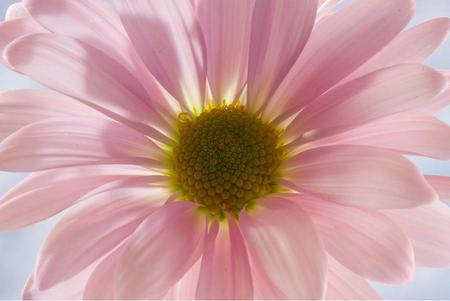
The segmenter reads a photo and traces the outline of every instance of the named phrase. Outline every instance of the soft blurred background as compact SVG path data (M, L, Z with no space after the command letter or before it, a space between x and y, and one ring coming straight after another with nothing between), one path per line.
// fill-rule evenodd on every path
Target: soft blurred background
M7 233L0 233L0 299L17 299L21 297L21 290L29 274L32 270L39 248L43 241L59 217L19 230ZM412 282L399 286L385 285L374 283L375 287L385 299L450 299L450 270L428 269L421 268L417 270L415 278ZM432 18L444 16L450 17L450 0L417 0L417 14L409 26L419 23ZM22 88L39 87L39 85L23 76L13 73L0 65L0 92L8 90ZM411 158L423 172L429 174L450 175L450 162L412 157ZM425 63L439 69L450 69L450 39L431 57ZM26 175L23 174L0 172L0 195L2 195ZM0 20L3 20L7 7L18 0L0 0ZM450 108L439 113L439 117L450 123Z

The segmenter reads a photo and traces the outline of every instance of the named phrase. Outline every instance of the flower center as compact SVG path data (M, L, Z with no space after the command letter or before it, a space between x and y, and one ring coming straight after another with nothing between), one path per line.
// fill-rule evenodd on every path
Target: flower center
M178 121L178 127L179 139L173 149L174 161L173 159L174 180L185 198L204 207L212 217L224 218L226 213L237 216L239 212L257 198L270 193L276 189L275 181L277 168L280 164L283 151L279 145L279 135L276 129L248 111L242 105L224 105L203 111L199 116L193 117L185 113L180 114Z

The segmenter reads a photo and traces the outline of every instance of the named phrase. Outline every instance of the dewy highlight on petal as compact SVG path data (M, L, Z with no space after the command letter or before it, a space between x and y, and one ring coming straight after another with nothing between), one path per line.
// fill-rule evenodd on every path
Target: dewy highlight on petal
M42 88L5 91L0 94L0 171L28 173L26 178L0 197L0 232L12 231L57 216L61 217L44 242L23 290L22 299L221 299L381 299L371 283L398 285L414 280L417 267L450 268L450 209L445 203L450 188L450 173L438 175L423 174L409 154L446 161L450 158L450 129L447 118L438 118L450 103L448 70L428 66L423 62L446 41L450 27L449 14L410 27L416 9L416 0L165 0L22 0L10 6L0 26L1 64L39 83ZM12 275L13 266L7 266L2 273Z

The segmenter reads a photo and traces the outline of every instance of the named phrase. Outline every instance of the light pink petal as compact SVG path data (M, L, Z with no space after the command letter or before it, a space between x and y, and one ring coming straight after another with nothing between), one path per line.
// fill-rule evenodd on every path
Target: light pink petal
M385 216L377 211L341 206L315 199L299 196L298 201L309 214L313 220L329 254L350 270L364 278L387 283L402 283L412 279L415 269L413 248L408 238L398 226Z
M188 1L126 0L114 1L124 26L133 44L146 66L162 85L179 101L190 109L194 106L200 110L204 97L206 80L206 76L203 40L201 34L200 27L195 17L193 6Z
M118 265L115 286L116 292L115 297L121 299L149 299L160 298L188 271L201 255L206 231L206 217L197 211L197 207L193 203L187 202L175 202L165 205L147 218L130 238Z
M425 111L431 113L436 113L450 105L450 88L448 88L434 98L426 108L424 108Z
M450 200L450 177L446 176L445 176L426 175L425 177L428 182L438 194L440 200Z
M382 298L378 294L370 285L366 280L350 271L338 262L330 255L328 258L328 282L326 296L326 300L377 300Z
M422 62L432 54L446 39L450 30L450 18L436 18L415 26L401 33L396 37L389 44L366 63L348 77L346 81L356 78L373 71L379 69L399 64L410 63L418 63Z
M336 12L335 9L338 4L342 2L342 0L319 0L318 3L318 9L316 19L316 24L320 21Z
M255 7L252 21L252 25L248 77L248 101L250 109L259 110L268 100L292 67L303 49L311 33L315 21L317 6L317 0L306 0L302 1L292 0L279 1L275 0L257 0Z
M140 97L139 86L134 80L132 75L117 62L100 51L81 42L70 38L49 34L34 34L19 39L8 46L4 54L7 61L14 69L51 88L60 92L82 100L111 117L130 126L150 134L152 129L148 124L162 126L160 116L156 113Z
M94 166L72 167L45 171L32 174L9 191L0 198L0 231L8 231L35 223L50 217L71 206L89 192L102 185L120 179L135 177L144 177L148 175L148 171L143 168L135 166Z
M331 90L320 97L298 114L295 119L288 127L286 135L293 137L298 136L300 140L315 139L346 130L386 116L405 111L422 108L430 105L431 99L438 94L448 85L442 74L428 67L417 64L405 64L384 69L374 72ZM314 131L309 137L301 137L302 135Z
M25 90L18 90L8 91L0 94L0 118L2 121L0 124L0 141L19 129L25 126L35 122L54 117L71 117L75 116L101 118L106 118L106 116L74 99L52 90L44 89L29 89Z
M450 268L450 208L446 205L440 202L436 202L432 204L411 209L395 210L386 210L384 213L403 229L413 244L416 262L420 266L439 268Z
M196 299L233 299L253 299L253 288L249 262L245 244L239 229L233 219L229 219L227 224L221 224L214 222L211 226L205 244L205 248L202 259L202 263L197 292Z
M326 283L326 256L322 244L308 215L299 207L288 200L279 198L269 198L258 202L258 207L249 212L241 212L239 219L239 224L255 269L253 275L259 273L258 277L262 277L267 284L277 291L278 299L320 299L324 296ZM259 296L263 298L267 296Z
M164 299L171 300L192 300L196 299L196 293L201 266L201 259L199 259L184 275L168 292L164 297Z
M421 155L444 160L450 159L450 128L447 124L432 116L422 114L402 113L386 117L338 135L312 142L311 145L341 144L365 145L390 149L407 154Z
M11 171L35 171L60 167L91 164L138 164L150 166L161 166L162 152L151 140L140 133L116 122L99 119L72 118L57 118L49 119L26 126L8 137L0 143L0 170Z
M3 57L3 53L6 47L15 40L21 37L29 34L40 33L44 33L47 31L32 19L30 18L18 18L16 19L11 19L7 21L0 23L0 63L7 64Z
M437 195L421 174L412 163L399 154L392 151L364 146L337 145L318 148L305 151L287 160L284 169L286 176L292 183L294 189L315 195L325 200L348 206L371 208L403 208L419 206L429 203L437 199Z
M267 111L273 116L288 110L292 114L336 84L373 56L392 40L405 26L414 14L414 0L396 0L388 1L366 0L364 1L354 1L341 10L320 22L316 27L299 59L284 82L280 87Z
M102 260L92 273L89 278L86 284L82 297L82 299L87 300L110 300L114 299L114 284L115 270L118 263L123 253L126 244L122 244L122 245L112 252L106 258Z
M197 10L199 19L205 39L208 66L207 64L207 70L208 80L211 87L213 99L216 103L220 103L225 99L229 104L239 97L246 82L251 26L252 14L255 1L251 0L246 1L236 0L223 1L221 0L199 0Z
M79 300L82 298L85 285L96 265L94 264L73 277L53 287L46 290L38 290L34 276L34 272L30 275L26 283L22 293L22 299L25 300Z
M45 242L39 254L36 271L36 281L39 289L46 289L73 276L113 249L134 231L139 224L153 211L164 204L170 195L169 189L152 187L147 178L132 178L115 183L91 195L66 215L55 227Z
M23 18L29 18L31 17L29 13L24 7L22 2L16 2L18 3L14 3L9 6L5 14L5 20L10 21L8 20Z

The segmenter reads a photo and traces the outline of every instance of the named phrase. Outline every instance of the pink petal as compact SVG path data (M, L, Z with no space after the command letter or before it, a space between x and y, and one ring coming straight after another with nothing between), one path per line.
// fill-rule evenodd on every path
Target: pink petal
M52 90L45 89L30 89L28 90L20 90L8 91L0 94L0 118L2 121L0 125L0 141L19 129L29 124L53 117L67 117L76 116L100 118L106 118L106 116L74 99Z
M188 202L175 202L165 205L147 218L130 238L123 255L118 265L115 284L116 292L116 298L123 299L148 299L161 298L191 267L200 257L206 231L206 218L198 213L195 204Z
M403 208L419 206L429 203L437 199L437 195L412 163L397 153L386 150L364 146L336 145L307 150L287 160L284 170L287 177L292 183L294 189L315 195L322 199L338 203L343 205L370 208Z
M395 223L399 225L409 238L413 244L416 263L420 266L424 266L438 268L450 268L450 208L446 205L440 202L436 202L429 205L411 209L395 210L387 210L383 212L392 219Z
M13 171L34 171L69 166L92 164L134 164L152 166L161 166L162 151L149 139L140 133L116 122L99 119L86 119L78 117L76 118L54 118L32 124L21 129L8 137L0 143L0 170Z
M118 263L123 253L125 244L123 244L111 253L104 259L100 263L95 269L90 276L86 284L83 294L83 300L114 300L114 284L115 270Z
M332 256L328 256L328 282L326 296L326 300L377 300L382 298L378 294L370 285L367 281L347 269L335 260Z
M396 37L389 44L366 63L348 77L346 81L356 78L373 71L379 69L399 64L410 63L418 63L422 62L427 58L445 41L450 29L450 18L436 18L420 24L402 32Z
M148 180L144 178L133 179L132 178L114 184L87 198L66 215L55 227L45 242L38 259L36 271L36 281L39 289L46 289L73 276L110 251L134 232L137 226L153 211L164 204L170 195L167 189L152 187Z
M413 248L408 238L398 226L378 211L339 206L313 198L301 197L297 200L309 214L313 220L329 254L350 270L364 278L387 283L402 283L413 278L415 268Z
M184 275L174 286L172 286L164 297L164 299L171 300L194 300L196 296L196 293L201 266L201 259L199 259Z
M135 177L144 177L149 173L145 169L134 166L100 166L71 167L35 173L32 174L1 197L0 202L0 231L8 231L35 223L50 217L71 206L89 192L102 185L120 179Z
M428 106L431 98L439 94L447 85L445 78L438 72L425 66L416 64L396 66L374 72L331 90L317 99L309 106L297 115L286 131L288 136L298 136L300 140L308 139L300 136L311 131L317 132L310 139L317 139L324 136L341 132L350 128L359 126L371 121L400 112L422 108Z
M434 98L424 110L427 112L431 113L435 113L446 108L446 107L450 105L450 88L448 88Z
M143 100L139 98L141 86L135 82L132 75L118 63L100 51L81 42L65 37L48 34L34 34L22 38L9 45L4 54L7 61L14 69L51 88L60 92L82 100L111 117L132 127L136 128L149 134L152 133L149 123L160 125L160 116L151 109Z
M349 131L317 141L312 142L311 145L342 144L363 145L386 148L401 152L407 154L412 154L426 156L438 159L446 160L450 159L450 138L450 127L446 124L435 117L426 115L409 113L401 113L380 119Z
M159 1L153 0L139 1L122 0L124 1L114 1L124 26L133 44L146 66L162 85L179 101L190 109L194 106L200 109L204 98L206 79L204 48L199 24L194 17L193 6L187 1Z
M253 275L258 274L278 295L277 299L321 299L324 295L326 283L326 255L313 225L308 216L302 209L286 199L275 198L258 201L258 207L250 212L242 212L239 217L239 224L248 249L252 262L256 269ZM260 296L264 299L268 297Z
M28 11L24 8L23 3L19 2L18 3L14 3L9 6L5 14L5 20L9 21L10 20L22 18L29 18L31 17Z
M207 69L208 80L211 87L213 99L216 103L221 103L224 99L229 103L239 98L247 79L246 77L247 73L252 14L255 1L251 0L246 1L236 0L223 1L221 0L203 0L198 3L197 11L201 27L205 37L207 60L208 64Z
M288 109L292 114L336 84L373 56L391 41L405 26L414 14L414 0L395 0L389 1L367 0L365 1L354 1L344 8L324 20L317 25L302 54L285 81L280 87L267 111L272 115L284 112Z
M3 54L6 47L15 40L21 37L29 34L38 33L43 33L47 31L40 26L40 25L30 18L19 18L15 19L11 19L7 21L0 23L0 54ZM7 64L4 59L2 55L0 55L0 63Z
M233 219L228 219L228 225L215 222L211 225L206 240L197 292L196 299L226 299L230 300L241 299L253 299L253 288L249 262L246 249L245 244L239 229Z
M446 176L445 176L426 175L425 177L427 181L433 188L437 193L439 197L440 200L450 200L450 177Z
M311 33L315 19L317 7L317 0L302 0L304 1L290 0L277 1L269 0L257 0L255 7L252 22L251 38L248 77L248 100L250 108L257 110L268 100L292 67L303 49Z
M319 0L318 3L318 10L316 19L316 23L317 23L327 17L335 13L335 9L338 4L342 2L342 0Z

